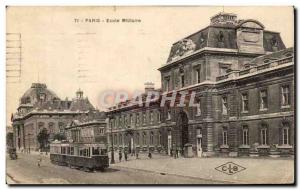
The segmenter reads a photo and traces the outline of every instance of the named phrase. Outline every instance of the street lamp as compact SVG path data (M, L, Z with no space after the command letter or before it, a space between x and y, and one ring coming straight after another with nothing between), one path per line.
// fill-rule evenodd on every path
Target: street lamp
M112 146L111 153L111 160L110 164L115 164L114 155L114 146L113 141L112 126L110 122L112 118L113 120L113 116L111 114L109 117L110 135L111 133L111 148Z

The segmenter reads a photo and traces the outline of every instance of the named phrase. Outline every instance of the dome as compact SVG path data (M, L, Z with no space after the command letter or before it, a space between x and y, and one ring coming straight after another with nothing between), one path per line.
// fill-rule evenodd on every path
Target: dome
M44 102L56 100L60 100L58 96L52 91L48 89L47 88L46 84L40 83L34 83L30 86L32 87L26 91L23 95L20 100L20 104L31 104L33 105L37 103L38 102Z

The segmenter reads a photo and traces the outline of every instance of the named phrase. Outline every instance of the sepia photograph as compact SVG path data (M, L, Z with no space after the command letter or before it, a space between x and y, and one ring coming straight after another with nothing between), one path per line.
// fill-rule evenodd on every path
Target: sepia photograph
M5 167L6 182L9 186L22 185L193 185L296 185L296 138L295 127L296 93L294 56L295 50L295 6L221 6L6 6L5 62L6 104L6 128Z

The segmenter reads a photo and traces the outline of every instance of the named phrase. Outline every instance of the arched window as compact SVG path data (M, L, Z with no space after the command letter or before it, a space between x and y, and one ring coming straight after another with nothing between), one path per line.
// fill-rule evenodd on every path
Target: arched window
M243 125L245 126L242 126L242 144L245 145L249 145L249 129L247 125Z
M154 136L153 132L150 132L150 145L153 145L154 143Z
M218 37L218 41L221 42L225 41L224 40L224 36L223 31L219 31Z

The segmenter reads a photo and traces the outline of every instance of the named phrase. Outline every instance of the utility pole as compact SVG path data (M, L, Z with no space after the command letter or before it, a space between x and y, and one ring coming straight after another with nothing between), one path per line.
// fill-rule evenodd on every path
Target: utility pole
M113 139L112 126L110 122L112 118L113 120L113 116L111 114L109 117L109 123L108 123L110 127L111 142L111 148L112 146L111 153L111 160L110 164L115 164L114 155L114 148Z

